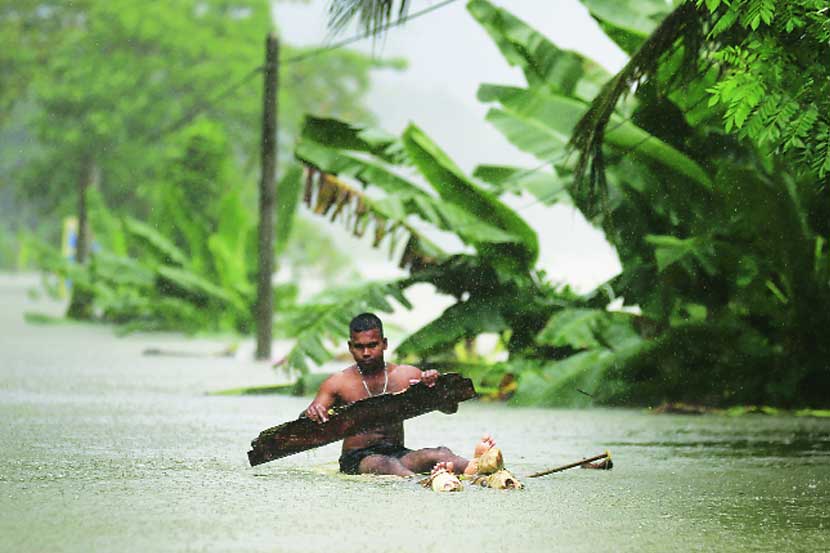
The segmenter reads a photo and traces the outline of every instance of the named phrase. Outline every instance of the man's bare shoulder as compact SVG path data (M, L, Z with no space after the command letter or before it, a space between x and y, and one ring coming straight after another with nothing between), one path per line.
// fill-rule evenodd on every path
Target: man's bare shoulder
M387 365L390 369L390 374L399 374L403 376L411 376L418 377L421 373L421 369L412 365L402 364L397 364L395 365L389 364Z
M352 365L334 373L323 382L323 385L334 391L348 385L355 380L357 376L356 365Z

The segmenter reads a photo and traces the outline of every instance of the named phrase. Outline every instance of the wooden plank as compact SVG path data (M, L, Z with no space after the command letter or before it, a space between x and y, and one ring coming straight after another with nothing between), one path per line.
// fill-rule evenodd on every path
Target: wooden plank
M335 408L328 422L319 424L303 416L295 420L264 430L251 444L252 450L248 452L249 463L253 466L325 445L368 430L382 424L396 423L435 410L450 414L457 411L458 403L475 397L476 393L472 381L456 373L448 373L440 376L433 388L419 382L400 392L371 397L354 403Z

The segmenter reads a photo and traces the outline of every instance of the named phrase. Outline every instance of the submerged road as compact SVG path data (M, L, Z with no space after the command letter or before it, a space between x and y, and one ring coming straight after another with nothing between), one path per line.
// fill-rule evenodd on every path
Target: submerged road
M503 449L507 464L518 477L610 449L617 467L612 472L573 470L525 482L526 490L509 492L469 488L459 494L436 494L394 477L341 476L336 471L339 443L250 469L245 456L250 442L262 429L297 416L309 400L274 396L250 397L207 396L207 391L275 382L279 378L267 365L240 358L211 357L227 345L221 340L191 340L170 334L141 334L119 339L108 326L77 324L28 325L23 318L26 311L60 315L61 304L29 299L25 291L37 282L29 277L0 276L0 552L270 552L330 552L403 551L407 552L584 551L830 551L830 420L787 417L654 416L638 410L554 410L509 408L503 405L465 402L454 416L433 413L406 422L410 448L442 444L466 455L482 432L491 431ZM208 356L172 358L141 355L146 348L174 349Z

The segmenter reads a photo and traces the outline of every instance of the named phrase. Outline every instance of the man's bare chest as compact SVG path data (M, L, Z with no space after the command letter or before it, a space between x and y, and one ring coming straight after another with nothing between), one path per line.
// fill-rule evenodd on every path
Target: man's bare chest
M338 396L339 402L346 404L351 403L386 393L396 393L404 390L409 386L409 382L404 378L399 378L398 375L390 375L388 381L382 377L380 378L374 378L370 377L365 379L359 378L350 379L339 391Z

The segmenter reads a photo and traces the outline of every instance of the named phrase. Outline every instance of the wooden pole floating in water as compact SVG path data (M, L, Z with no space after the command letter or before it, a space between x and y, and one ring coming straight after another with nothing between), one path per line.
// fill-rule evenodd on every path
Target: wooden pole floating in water
M393 424L435 410L450 414L457 412L458 403L475 397L476 393L471 380L456 373L448 373L440 376L434 386L429 387L422 383L417 383L398 393L375 396L350 404L335 408L327 423L317 423L303 416L295 420L264 430L251 444L252 450L248 452L249 463L253 466L328 444L365 431L382 424Z
M611 468L611 454L607 451L602 454L554 468L534 473L528 476L530 478L538 477L562 471L579 466L582 466L592 462L604 459L608 460L609 465L607 468Z

